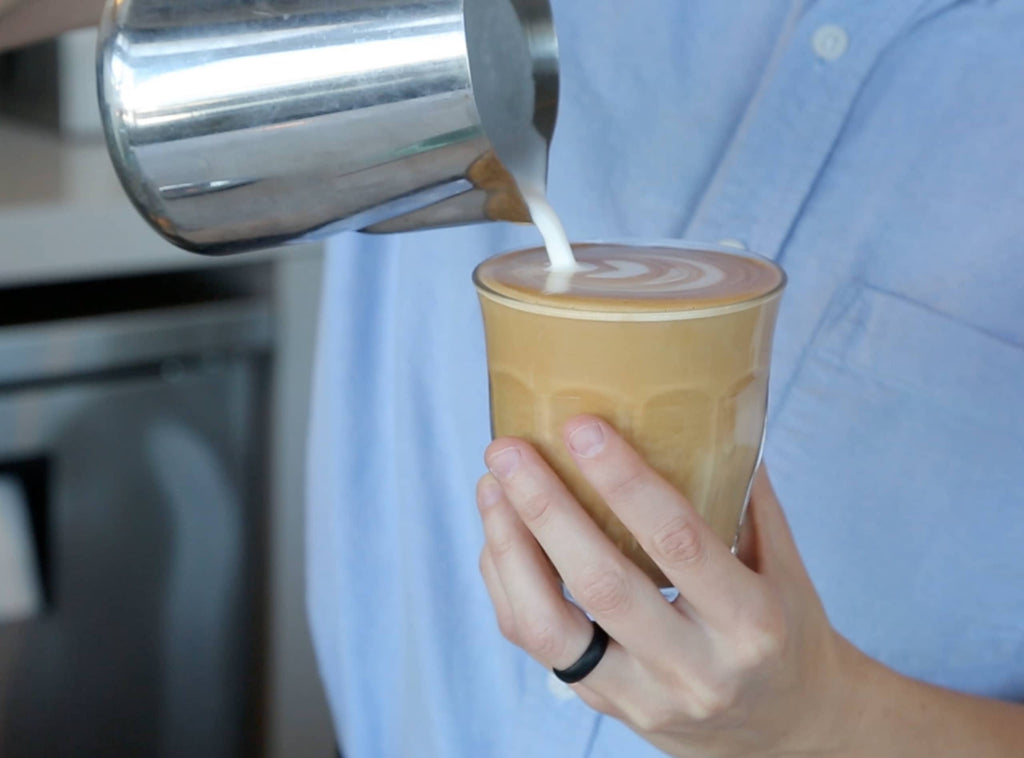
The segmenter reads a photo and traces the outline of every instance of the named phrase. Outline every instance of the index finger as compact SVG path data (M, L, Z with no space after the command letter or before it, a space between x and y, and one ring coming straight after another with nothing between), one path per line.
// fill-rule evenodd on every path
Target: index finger
M686 651L700 650L703 632L666 601L652 581L613 545L534 448L522 440L502 439L491 444L486 457L489 468L498 480L508 500L554 565L575 600L620 644L638 657L656 660L676 659Z
M760 591L760 579L731 554L731 550L718 538L685 497L656 472L605 422L597 417L583 416L569 422L564 431L566 445L586 478L701 618L716 626L728 626Z

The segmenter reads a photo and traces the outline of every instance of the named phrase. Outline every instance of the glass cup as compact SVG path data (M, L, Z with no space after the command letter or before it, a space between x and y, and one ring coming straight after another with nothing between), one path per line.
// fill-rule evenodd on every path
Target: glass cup
M636 244L595 244L573 246L584 272L567 277L548 273L543 249L508 253L481 264L473 274L484 317L490 384L492 432L495 437L514 436L532 442L614 544L663 589L671 583L582 476L562 442L562 425L578 414L593 414L609 422L660 474L685 495L722 541L734 547L763 445L772 341L779 303L786 283L784 272L770 260L730 250L673 242ZM666 275L664 267L693 271L694 277ZM641 269L659 259L663 267L646 277ZM706 288L692 282L706 274L713 280ZM608 279L625 285L601 292ZM715 280L715 267L733 273Z

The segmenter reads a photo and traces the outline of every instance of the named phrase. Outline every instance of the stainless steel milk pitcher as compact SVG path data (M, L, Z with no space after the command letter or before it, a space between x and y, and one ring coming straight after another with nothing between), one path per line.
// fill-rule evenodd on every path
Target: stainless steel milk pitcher
M559 94L557 45L548 0L107 0L98 53L99 94L108 146L122 183L138 210L167 240L196 252L220 254L321 237L342 229L393 232L490 220L530 220L511 176L545 177Z

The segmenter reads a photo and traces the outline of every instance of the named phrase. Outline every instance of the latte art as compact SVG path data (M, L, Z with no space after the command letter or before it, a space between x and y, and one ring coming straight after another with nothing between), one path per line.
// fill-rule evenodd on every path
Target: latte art
M685 291L705 289L726 279L726 273L718 264L693 260L683 260L677 255L660 254L655 249L641 259L607 259L597 263L580 264L581 269L576 275L573 283L582 288L590 284L589 290L609 291L619 287L631 291L642 288L645 293L671 294ZM594 286L591 280L611 280L604 286Z
M592 244L575 246L574 251L578 264L573 271L551 271L542 248L499 257L482 265L478 273L480 282L496 293L523 301L582 310L617 311L689 311L745 303L771 293L782 284L782 276L774 266L757 258L713 251L651 247L636 247Z

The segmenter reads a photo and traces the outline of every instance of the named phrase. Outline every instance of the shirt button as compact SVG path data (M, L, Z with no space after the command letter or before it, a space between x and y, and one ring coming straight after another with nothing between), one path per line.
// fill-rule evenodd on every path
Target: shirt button
M832 24L826 24L817 29L812 38L812 45L816 55L826 61L834 61L842 57L849 47L849 37L847 33L842 27Z
M744 242L738 239L732 238L721 239L717 244L721 247L727 247L737 249L746 252L747 248Z
M558 679L553 672L549 672L547 680L547 687L550 693L557 699L561 701L568 701L578 697L574 690L567 684Z

